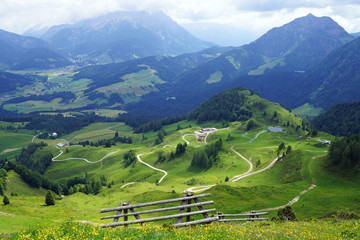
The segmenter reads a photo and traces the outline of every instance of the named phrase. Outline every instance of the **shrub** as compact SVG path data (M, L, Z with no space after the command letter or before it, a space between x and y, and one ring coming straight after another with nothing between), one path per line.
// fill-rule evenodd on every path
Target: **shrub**
M55 198L53 194L52 194L50 190L48 190L45 197L45 202L47 206L54 205L55 205Z
M335 220L347 220L356 219L360 219L360 216L357 214L353 212L349 211L349 209L343 209L345 210L340 210L336 212L333 216Z
M296 216L291 206L286 206L283 208L278 209L278 216L277 214L278 220L287 221L294 221L296 220Z

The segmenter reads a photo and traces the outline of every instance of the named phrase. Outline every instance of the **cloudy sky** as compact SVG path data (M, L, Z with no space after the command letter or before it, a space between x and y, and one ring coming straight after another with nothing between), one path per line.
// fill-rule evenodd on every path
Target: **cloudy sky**
M39 28L66 23L73 23L79 20L89 18L116 11L132 11L136 10L163 11L188 30L208 40L214 35L218 37L229 34L243 36L243 41L254 39L273 27L282 25L298 17L304 16L311 12L316 16L330 16L349 32L360 32L360 0L354 0L231 0L0 0L0 29L17 33L22 33L30 28ZM223 31L216 34L210 34L215 31Z

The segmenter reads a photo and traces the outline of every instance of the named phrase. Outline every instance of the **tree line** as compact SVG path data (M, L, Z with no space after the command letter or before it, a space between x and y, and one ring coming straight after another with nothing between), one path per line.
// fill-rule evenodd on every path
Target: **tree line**
M206 145L205 150L199 150L194 153L191 163L190 167L195 170L206 170L211 168L212 166L220 161L220 159L218 155L218 152L222 150L222 139L220 138L219 140L214 143Z
M246 104L248 99L244 93L240 93L245 89L241 88L235 88L233 89L216 94L207 101L188 114L188 118L196 120L199 122L212 121L210 120L221 121L227 121L231 122L236 121L246 121L252 117L252 112L249 106ZM263 107L262 105L258 107Z
M117 131L112 139L105 139L99 140L96 142L95 143L91 141L91 143L89 140L77 142L79 143L76 144L84 146L88 145L96 147L103 146L107 148L110 148L111 146L115 146L117 141L118 142L128 144L132 144L133 142L132 138L130 137L122 136L124 137L119 137L119 135ZM70 143L70 145L75 145L72 143Z
M41 143L32 143L28 144L26 148L23 148L20 154L15 156L15 161L20 163L28 168L28 169L39 172L41 174L43 174L51 164L53 156L51 153L45 153L40 156L36 159L34 159L33 155L36 151L38 148L42 148L47 146L47 144L43 142L39 142Z
M352 135L354 136L337 138L333 141L332 141L330 146L328 156L333 166L335 166L346 169L354 169L359 167L360 165L360 135Z
M183 143L178 143L176 147L175 153L172 151L167 157L161 150L158 154L158 158L156 162L154 163L157 164L162 163L166 161L170 161L176 158L176 157L180 157L182 155L186 152L187 143L181 144Z

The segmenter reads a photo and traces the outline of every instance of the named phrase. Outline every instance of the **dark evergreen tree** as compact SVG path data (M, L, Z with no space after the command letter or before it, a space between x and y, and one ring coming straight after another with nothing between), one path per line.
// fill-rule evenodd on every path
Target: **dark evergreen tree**
M7 196L5 194L3 200L4 205L6 205L10 204L10 202Z
M45 203L47 206L54 205L55 205L55 198L51 191L49 190L48 190L45 197Z

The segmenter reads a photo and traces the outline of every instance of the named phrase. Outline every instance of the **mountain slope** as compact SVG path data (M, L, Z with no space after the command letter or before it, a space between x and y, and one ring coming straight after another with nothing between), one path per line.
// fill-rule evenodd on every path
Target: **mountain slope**
M326 17L318 18L311 15L302 18L296 19L290 23L270 31L256 41L248 45L225 52L216 58L190 70L184 72L177 76L174 81L175 85L160 92L156 95L144 96L144 102L130 106L128 110L139 113L140 112L163 116L164 112L168 112L170 116L180 114L189 111L215 93L224 90L237 86L242 86L253 89L270 100L280 102L287 107L299 106L304 103L303 95L308 93L308 88L301 85L303 74L293 72L299 70L306 70L321 60L330 52L353 38L341 27L336 22ZM304 89L298 94L296 92L299 86ZM174 101L164 101L169 97L173 97ZM278 73L279 70L288 71L284 73ZM262 76L258 73L267 73ZM247 76L251 74L256 76Z
M324 58L327 54L355 38L349 34L340 26L330 18L326 17L316 17L310 14L304 17L296 19L285 25L271 30L255 41L249 44L225 53L205 65L191 71L179 77L178 82L192 81L201 86L208 84L207 81L214 72L221 72L223 77L220 79L219 84L233 79L241 75L251 74L256 75L271 71L285 70L288 71L306 71Z
M244 48L263 55L270 59L268 63L281 60L281 64L278 64L274 69L291 70L306 70L308 69L320 61L333 50L352 40L354 38L345 31L345 30L329 17L316 17L310 13L309 15L296 19L291 22L280 27L274 28L252 43L248 45L244 46Z
M35 80L35 77L33 76L24 76L10 73L4 72L0 72L0 93L3 93L13 91L17 89L19 87L32 84ZM4 99L0 98L1 101Z
M191 35L166 15L161 12L152 13L146 12L118 12L91 19L82 21L73 25L63 25L52 27L45 33L43 37L52 46L59 51L75 58L79 58L93 62L102 63L119 62L147 56L158 55L171 55L199 51L212 45L212 44L200 40Z
M321 131L327 132L337 136L350 136L354 134L360 134L360 101L350 103L345 103L337 104L333 106L326 112L322 114L315 118L312 122L315 127Z
M19 69L31 68L40 69L47 69L53 67L61 67L72 64L66 60L62 57L48 49L46 42L36 38L32 37L26 37L16 34L0 30L0 69L10 69L8 68Z
M360 68L359 64L360 60L360 39L355 39L355 40L345 45L331 54L307 74L306 81L307 86L311 88L311 93L309 97L309 103L314 105L323 107L325 109L329 109L330 106L336 103L360 100L359 90L360 92Z

